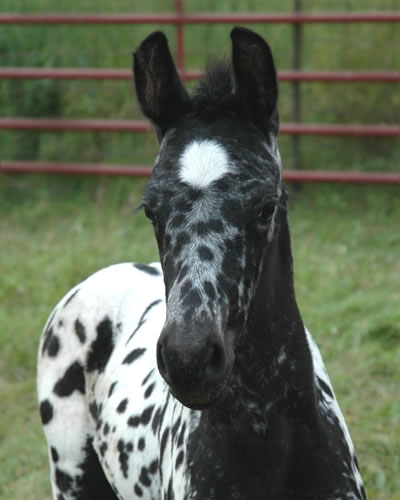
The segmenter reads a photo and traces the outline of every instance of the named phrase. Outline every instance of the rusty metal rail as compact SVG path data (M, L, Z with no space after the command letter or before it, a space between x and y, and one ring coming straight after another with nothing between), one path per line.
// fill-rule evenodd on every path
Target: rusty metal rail
M132 72L126 69L106 68L46 68L24 67L4 67L0 69L0 79L43 79L78 80L82 79L91 80L130 80L132 77ZM279 80L284 81L330 82L384 83L400 82L400 71L292 71L279 71ZM199 71L194 70L190 71L181 71L181 77L185 80L194 80L199 78L203 74Z
M312 13L299 10L291 13L188 13L184 12L184 0L175 0L175 12L158 14L128 13L0 13L0 25L52 25L157 24L175 25L177 38L177 56L178 66L183 80L193 80L202 75L199 71L185 69L185 54L184 31L185 26L193 24L228 24L279 23L292 24L295 30L300 30L302 25L314 23L400 23L400 11L368 12L349 12ZM64 131L133 132L148 132L151 128L147 122L137 120L0 118L0 129L60 132ZM117 175L150 175L151 167L127 165L100 165L68 163L0 161L0 172L34 172ZM47 78L65 80L127 80L132 78L131 71L117 68L24 68L2 67L0 71L0 79L34 79ZM400 125L322 124L284 123L281 127L281 134L291 134L298 145L300 135L356 137L395 138L400 137ZM283 81L291 82L294 87L303 82L383 83L388 84L400 82L400 71L302 71L299 65L291 71L280 71L279 78ZM377 173L292 170L285 173L286 180L298 182L329 182L391 184L400 184L400 174L392 173ZM292 120L297 121L300 117L293 116Z
M40 118L36 119L30 118L0 118L0 129L17 130L62 131L87 131L110 132L147 132L153 129L148 122L139 120L84 119L56 119ZM349 125L337 124L311 124L283 123L280 128L280 133L286 135L342 136L387 137L400 137L400 125L363 125L353 124Z
M47 173L68 174L120 176L142 177L151 175L152 168L147 166L108 164L88 164L49 162L7 161L0 161L0 171L12 173ZM285 180L289 182L337 183L354 184L383 184L400 185L400 173L389 173L351 172L335 171L285 170L284 175Z
M391 23L400 21L400 11L372 12L362 12L312 13L204 13L184 13L180 11L176 13L154 14L111 13L107 14L87 13L72 14L62 13L6 13L0 14L0 24L95 24L229 24L242 23L246 24L259 23L288 23L295 24L318 23Z

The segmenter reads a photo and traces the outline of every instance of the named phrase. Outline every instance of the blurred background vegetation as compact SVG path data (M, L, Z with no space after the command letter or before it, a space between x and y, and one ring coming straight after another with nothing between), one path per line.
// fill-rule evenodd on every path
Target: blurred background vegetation
M291 191L291 216L297 295L305 321L319 343L352 434L371 499L385 500L400 499L400 285L400 199L398 187L324 186L304 186L301 191ZM141 213L136 214L145 180L32 175L10 175L0 174L0 500L50 499L46 447L38 416L35 389L36 354L40 331L53 306L73 285L101 267L121 261L158 259L152 231ZM132 51L151 30L161 29L168 33L172 50L176 51L174 26L107 26L0 26L0 66L130 68ZM130 81L61 81L46 79L26 81L0 80L0 117L141 118ZM0 131L0 159L55 161L151 164L158 145L152 134ZM303 70L400 70L400 24L361 24L313 24L303 26ZM303 122L338 123L400 123L400 93L398 84L302 83ZM400 171L400 139L325 138L303 137L301 143L304 168L379 171ZM173 12L174 0L1 0L2 12ZM201 69L210 58L229 52L229 25L195 26L185 27L186 69ZM293 0L234 0L193 2L185 0L186 11L250 11L291 12ZM351 11L400 10L400 0L303 0L305 11ZM250 25L270 41L279 70L292 69L292 27L280 25ZM291 121L291 84L281 83L281 121ZM294 167L290 137L281 136L280 145L285 168Z
M169 35L171 46L175 52L175 27L167 25L76 25L2 25L0 32L0 66L130 68L132 51L152 29L162 29ZM42 80L0 80L0 117L13 116L83 118L139 118L140 114L132 96L132 83L128 81ZM400 70L400 23L320 24L304 24L302 60L304 70ZM0 140L1 157L5 159L27 159L49 161L61 161L151 164L156 145L153 137L147 134L138 134L3 131ZM301 86L303 122L379 124L399 123L400 97L398 84L378 83L306 83ZM396 170L400 162L400 139L338 138L302 137L303 168L326 169ZM1 0L2 11L55 12L151 12L173 12L175 1L157 0L116 0L111 3L105 0L60 1L44 0ZM199 69L213 57L230 52L229 25L190 25L185 28L186 54L186 69ZM185 2L186 11L255 11L291 12L294 0L251 0L218 2L205 0L201 2ZM292 68L292 26L284 24L251 25L267 38L274 52L278 69L283 70ZM303 0L304 11L347 11L394 10L399 8L399 0ZM280 103L282 121L292 121L291 83L283 82ZM281 148L287 169L294 166L289 136L281 136Z

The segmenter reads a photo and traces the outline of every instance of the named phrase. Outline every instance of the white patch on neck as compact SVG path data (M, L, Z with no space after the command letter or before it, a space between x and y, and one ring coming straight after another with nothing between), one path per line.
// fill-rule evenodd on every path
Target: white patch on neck
M206 188L214 181L222 177L230 171L230 165L227 153L221 145L214 141L208 140L202 141L195 141L187 146L182 155L179 162L180 166L179 177L181 181L195 188Z

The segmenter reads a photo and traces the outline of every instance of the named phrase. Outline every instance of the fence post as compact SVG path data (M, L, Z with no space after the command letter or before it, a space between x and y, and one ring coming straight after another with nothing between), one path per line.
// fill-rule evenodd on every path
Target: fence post
M184 11L183 6L183 0L176 0L176 12L178 17L177 28L177 62L178 68L181 72L184 71L185 62L184 45L184 30L183 15Z
M302 23L293 23L293 44L292 67L294 71L299 71L301 68L302 40ZM292 83L292 118L294 123L301 123L301 95L300 80L295 79ZM292 137L292 146L293 168L299 171L302 167L301 146L301 139L300 135L294 134ZM302 12L302 0L294 0L294 11L296 14Z

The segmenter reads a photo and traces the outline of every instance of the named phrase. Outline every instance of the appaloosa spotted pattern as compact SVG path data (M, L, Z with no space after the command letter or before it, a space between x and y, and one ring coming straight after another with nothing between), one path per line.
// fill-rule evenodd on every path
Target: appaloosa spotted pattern
M279 128L276 74L269 47L256 33L237 27L232 32L232 65L218 64L209 70L190 97L178 77L164 34L157 32L149 36L135 52L135 75L137 95L144 114L153 121L161 143L153 174L143 197L143 207L154 228L162 265L118 264L97 272L68 293L48 320L39 348L38 385L40 411L49 447L53 499L94 499L257 500L366 499L353 445L318 349L303 324L295 299L286 194L276 136Z

